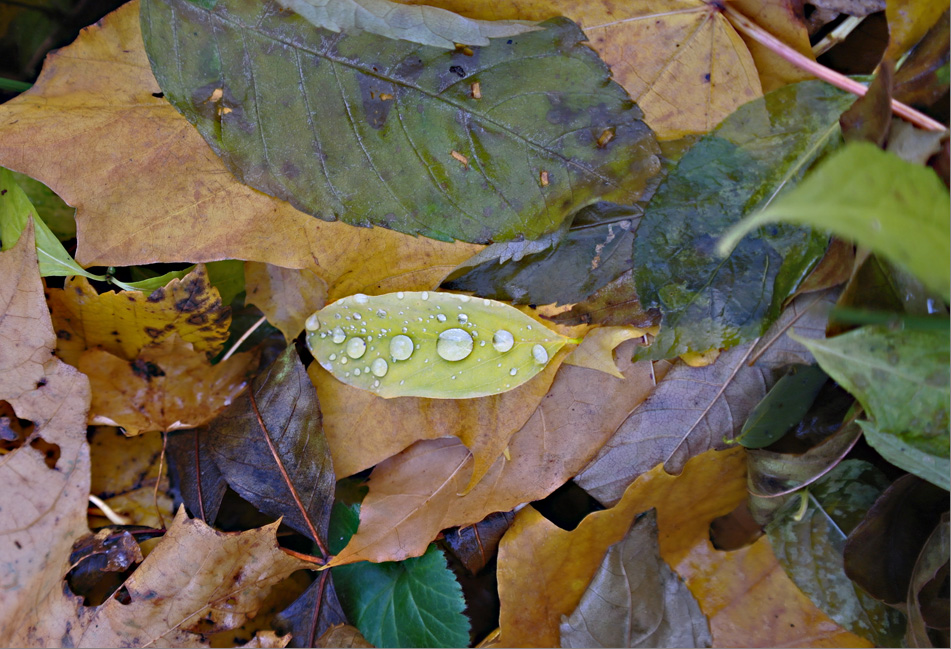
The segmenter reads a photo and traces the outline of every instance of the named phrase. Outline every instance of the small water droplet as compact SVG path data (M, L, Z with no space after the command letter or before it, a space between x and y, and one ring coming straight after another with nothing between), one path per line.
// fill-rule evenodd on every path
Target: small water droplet
M456 316L459 322L459 323L464 324L468 322L468 318L467 314L463 313L461 313Z
M345 356L341 356L340 359L340 364L342 365L346 365L348 362L348 358Z
M404 292L400 291L398 292L397 293L397 298L400 299L404 299L405 295Z
M461 301L465 303L470 301L470 297L466 295L460 295L459 298Z
M440 313L436 315L436 319L440 322L445 322L447 318L446 317L445 315Z
M404 334L408 332L408 328L404 326L401 330Z
M422 292L421 297L421 299L425 301L429 299L429 293L427 292Z
M491 302L489 299L485 299L484 298L483 303L485 306L490 306Z
M388 313L384 310L381 309L376 312L376 316L379 318L386 318Z
M354 313L352 317L356 320L361 320L362 318L362 316L358 313Z
M457 378L456 375L452 375L451 378L453 380L455 380Z
M327 334L327 332L322 332L321 331L320 336L321 339L326 338Z
M375 388L379 388L380 386L380 382L379 380L375 380L373 383L373 387Z
M526 327L528 330L532 330L532 326L531 325L527 325Z
M481 347L484 347L486 343L486 341L485 340L481 340L479 343L480 348Z
M405 383L405 380L401 380L399 384L402 385Z
M357 293L352 296L354 302L358 304L366 304L369 299L366 295L361 293Z
M354 359L358 359L362 357L366 351L366 343L362 338L354 337L347 342L346 348L346 352L348 356Z
M437 340L437 354L446 361L456 361L463 360L471 354L473 346L473 340L470 334L463 329L455 328L451 328L440 333Z
M337 344L341 344L346 340L347 336L345 332L342 328L338 326L333 330L332 335L332 341Z
M388 363L382 358L377 358L372 362L371 367L371 371L374 375L378 377L382 377L386 375L388 370Z
M400 361L409 359L413 353L414 349L414 343L410 337L403 335L397 335L392 338L390 342L389 352L391 357L395 360Z
M535 344L532 349L532 355L535 362L542 365L547 363L549 359L548 353L544 346L540 344Z
M361 372L360 368L355 368L353 372L354 375L356 376L360 376Z
M334 316L335 319L341 319L341 317L342 317L340 313L335 313Z
M511 376L515 376L517 373L517 368L511 368L509 372L509 373Z
M350 372L346 372L345 375L345 377L350 377Z
M501 353L505 353L512 349L514 342L514 337L512 333L504 329L500 329L495 332L492 343L494 348Z
M320 323L317 317L316 313L309 316L305 322L305 329L308 331L317 331L320 327Z
M337 355L335 354L330 354L329 359L330 361L334 361L337 359Z

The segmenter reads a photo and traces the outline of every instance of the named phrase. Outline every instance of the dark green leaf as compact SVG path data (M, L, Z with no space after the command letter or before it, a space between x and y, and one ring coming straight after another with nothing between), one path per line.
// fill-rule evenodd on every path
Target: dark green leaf
M753 409L736 438L724 441L731 443L738 443L747 448L753 449L766 447L779 439L803 417L812 405L828 377L817 365L794 365L785 376L779 379L763 399Z
M754 236L744 239L727 260L715 254L717 235L742 217L770 203L776 195L797 182L811 162L840 142L838 115L851 103L852 97L819 81L789 85L741 107L708 135L702 138L681 160L656 193L639 225L634 247L635 288L643 309L659 309L663 315L661 330L651 346L639 352L638 358L665 359L684 353L731 347L759 336L779 314L783 304L826 251L827 238L809 231L785 225L759 229Z
M904 434L881 430L874 422L860 421L865 440L885 459L896 466L914 474L946 490L951 490L951 463L948 456L948 438L947 433L941 438L925 438L913 433Z
M348 618L372 645L379 647L463 647L469 644L469 623L463 612L465 605L460 586L447 566L443 553L431 544L423 556L396 562L373 563L361 562L332 568L337 593ZM343 549L359 525L359 505L345 506L338 502L333 509L330 548L332 553Z
M898 646L904 629L902 615L894 609L872 598L846 576L843 565L843 550L847 536L858 524L887 485L887 480L874 466L859 460L846 460L835 467L829 474L802 493L802 498L791 498L766 528L776 556L792 580L822 610L840 625L882 646Z
M231 305L237 295L245 290L244 262L237 260L223 260L205 263L210 282L218 290L224 305Z
M624 90L610 79L609 69L586 44L578 26L564 18L544 22L541 30L506 39L494 39L489 46L449 51L361 32L337 34L317 28L293 13L276 11L275 4L246 0L221 0L209 11L183 0L143 0L141 13L144 39L153 70L166 96L196 127L241 181L318 216L358 225L380 225L407 233L477 242L539 237L557 230L576 210L599 199L634 204L660 169L659 147Z

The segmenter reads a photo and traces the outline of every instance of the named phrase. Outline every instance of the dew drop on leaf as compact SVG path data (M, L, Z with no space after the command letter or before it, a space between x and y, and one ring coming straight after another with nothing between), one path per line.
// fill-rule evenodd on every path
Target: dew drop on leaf
M532 355L535 362L539 364L547 364L549 357L548 353L544 346L540 344L535 344L532 349Z
M357 293L352 296L353 301L358 304L366 304L369 299L365 294Z
M460 324L466 324L468 321L468 317L465 313L462 313L458 314L457 318Z
M492 343L494 348L501 353L507 352L512 349L514 342L514 337L512 333L506 330L500 329L494 333Z
M459 361L464 359L471 354L473 347L473 340L470 334L463 329L455 328L445 330L439 334L437 341L437 354L446 361Z
M414 343L410 337L401 334L393 337L390 342L390 347L389 349L390 355L394 360L401 361L409 359L414 351Z
M377 358L372 362L370 367L373 374L378 377L382 377L385 376L388 370L388 364L385 359L381 358Z
M347 336L342 327L338 326L339 327L334 328L332 335L332 341L337 344L341 344L346 340Z
M311 332L319 330L320 326L320 323L316 313L309 316L305 322L305 329Z
M512 368L509 372L509 373L511 376L515 376L517 373L517 368Z
M366 343L362 338L354 337L347 342L346 349L347 355L354 359L362 358L366 350Z
M440 322L445 322L447 318L446 317L445 315L440 313L436 315L436 319Z

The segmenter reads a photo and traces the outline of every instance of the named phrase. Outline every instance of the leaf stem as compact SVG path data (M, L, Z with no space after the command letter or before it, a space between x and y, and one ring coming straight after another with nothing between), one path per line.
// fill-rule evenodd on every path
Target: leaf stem
M101 511L108 520L117 525L121 525L123 526L131 524L131 520L127 517L120 515L102 500L93 494L89 494L88 498L90 503L91 503Z
M865 86L805 56L784 43L729 5L725 5L722 10L735 28L766 47L790 63L841 89L863 97L868 90ZM905 104L893 99L891 103L893 112L916 126L926 130L942 132L947 129L944 125Z
M230 358L250 335L266 321L266 316L263 316L257 321L241 336L221 359L219 362L224 362Z

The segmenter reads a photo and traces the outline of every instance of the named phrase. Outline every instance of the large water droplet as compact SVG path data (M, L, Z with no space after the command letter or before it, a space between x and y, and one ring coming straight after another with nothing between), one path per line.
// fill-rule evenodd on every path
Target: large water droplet
M502 353L510 351L514 344L514 337L512 333L506 330L497 330L493 336L493 346L498 352Z
M385 376L388 370L388 365L386 361L382 358L376 358L371 364L371 371L375 376L380 377Z
M421 299L425 301L429 299L429 296L428 292L422 292L421 297Z
M539 364L545 364L549 361L549 356L547 351L543 345L539 344L535 344L532 349L532 355L535 362Z
M346 340L347 336L345 331L339 326L333 329L332 336L332 341L337 344L341 344Z
M361 320L362 318L361 314L357 313L355 313L354 312L353 317L355 320Z
M361 293L353 294L353 301L359 304L366 304L369 299L366 295Z
M329 356L329 360L331 361L335 361L337 359L337 355L335 354L330 354Z
M395 360L400 361L409 359L414 351L414 344L411 338L405 335L398 335L391 338L389 351L391 357Z
M366 351L366 343L362 338L354 337L347 342L346 348L346 352L348 356L354 359L357 359L362 357Z
M436 315L436 319L440 322L445 322L447 318L446 317L445 315L440 313Z
M471 335L463 329L454 328L443 331L439 334L437 342L437 354L446 361L456 361L463 360L471 354L473 347L473 341Z
M320 323L315 312L309 316L305 322L305 329L312 332L320 329Z
M461 313L456 316L459 322L459 323L464 324L468 322L468 318L467 314L463 313Z

